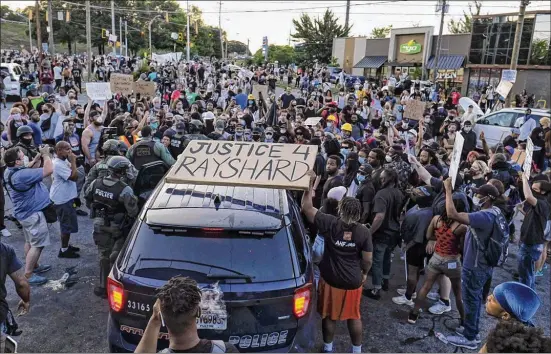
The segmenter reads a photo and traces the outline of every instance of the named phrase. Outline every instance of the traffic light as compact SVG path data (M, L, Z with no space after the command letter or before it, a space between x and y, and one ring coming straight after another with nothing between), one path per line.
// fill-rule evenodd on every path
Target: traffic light
M267 46L268 44L268 37L266 36L263 37L263 41L262 45L264 46Z
M28 13L28 17L31 22L33 19L33 10L29 10Z
M140 34L143 38L145 34L144 31L141 31Z
M183 33L179 32L181 33L178 33L178 41L183 42L184 40L184 38Z
M168 12L165 12L165 20L168 24L169 22L169 16Z
M70 22L70 12L68 11L66 11L66 20L65 18L66 22Z
M102 38L108 38L110 33L109 30L105 29L102 28Z

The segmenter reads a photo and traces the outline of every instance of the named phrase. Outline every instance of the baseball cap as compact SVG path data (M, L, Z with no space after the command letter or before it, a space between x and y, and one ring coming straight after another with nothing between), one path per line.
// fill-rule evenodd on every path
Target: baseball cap
M497 188L492 185L487 184L483 184L480 188L473 189L475 193L485 197L490 197L490 199L494 200L498 198L499 197L499 193L497 189Z
M343 199L347 192L347 188L343 186L338 186L340 187L335 187L329 190L328 194L327 195L328 198L338 200L336 201L340 201Z

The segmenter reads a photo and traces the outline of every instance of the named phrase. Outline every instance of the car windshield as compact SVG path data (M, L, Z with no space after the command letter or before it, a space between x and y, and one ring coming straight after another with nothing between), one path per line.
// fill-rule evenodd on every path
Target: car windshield
M226 281L223 275L228 275L227 279L243 277L243 281L262 282L286 280L294 278L290 247L287 234L287 228L280 229L275 235L263 236L240 235L236 232L189 229L184 232L166 232L153 230L148 224L142 223L135 241L127 251L127 260L121 270L125 273L142 277L167 280L176 275L190 276L198 282L212 282L212 276L216 276L222 282Z

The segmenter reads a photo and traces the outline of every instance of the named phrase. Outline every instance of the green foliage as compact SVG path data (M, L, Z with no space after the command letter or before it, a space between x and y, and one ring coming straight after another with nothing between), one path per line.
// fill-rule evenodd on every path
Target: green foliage
M332 11L327 9L322 17L315 18L303 13L298 20L293 18L295 33L290 36L294 39L304 43L301 49L301 53L297 59L300 64L311 66L315 60L320 63L329 63L331 59L333 38L349 36L352 25L347 27L338 24L338 19Z
M471 2L468 6L469 10L469 15L463 10L463 17L457 21L451 18L448 24L448 30L453 34L460 34L471 33L472 29L472 21L473 15L480 15L482 3L476 0L474 3L475 9L474 13Z
M236 53L242 55L251 55L250 51L246 44L239 41L231 40L227 43L228 48L227 51L229 53Z
M370 38L374 39L378 39L387 38L390 34L391 30L393 26L391 25L383 27L376 27L372 29Z
M291 64L295 62L295 51L293 47L284 45L285 46L275 45L269 45L268 52L268 62L272 63L276 61L281 65L287 65ZM254 53L253 60L255 64L260 65L264 62L264 56L261 48Z
M530 65L545 65L549 62L548 58L551 52L550 41L546 39L540 39L534 39L532 43L532 48L530 60Z
M6 5L2 5L1 7L0 5L0 18L6 20L12 21L23 22L24 20L25 19L18 15L13 11Z

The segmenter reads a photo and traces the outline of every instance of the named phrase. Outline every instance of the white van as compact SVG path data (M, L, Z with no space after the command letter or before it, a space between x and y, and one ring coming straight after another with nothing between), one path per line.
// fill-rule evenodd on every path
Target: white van
M21 99L20 94L20 77L23 73L23 69L19 64L13 63L0 63L0 71L9 74L1 76L5 76L3 80L4 84L6 88L6 96L15 96L18 102Z

